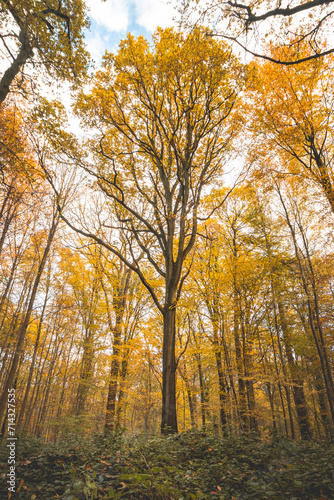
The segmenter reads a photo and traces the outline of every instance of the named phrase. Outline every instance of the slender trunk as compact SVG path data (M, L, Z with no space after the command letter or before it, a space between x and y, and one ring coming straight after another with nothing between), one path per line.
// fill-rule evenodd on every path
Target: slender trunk
M105 431L109 432L114 430L115 425L116 407L116 400L118 384L118 378L120 366L121 350L122 341L121 336L121 331L122 325L121 321L122 317L117 317L114 332L113 347L112 360L111 364L109 385L105 421Z
M223 433L227 432L226 431L227 419L226 407L229 399L228 392L228 386L225 373L223 368L222 351L222 346L221 346L218 333L220 328L218 299L215 296L212 301L207 300L206 304L209 311L211 323L212 323L213 333L212 341L213 347L216 363L218 379L219 399L220 404L219 407L220 419L220 423Z
M277 428L275 412L274 397L275 385L270 383L271 382L266 382L267 389L268 395L269 400L271 409L272 419L273 430L274 434L277 434Z
M150 433L151 423L151 418L152 398L152 394L151 373L151 364L149 359L148 362L148 372L146 388L146 400L144 418L144 425L145 431L146 433Z
M244 378L243 360L241 342L240 343L239 324L239 316L237 303L237 299L235 297L234 323L234 332L235 350L238 379L239 408L240 417L241 419L240 424L241 430L247 430L248 424L247 414L246 409L246 388Z
M128 369L129 357L129 349L126 349L123 353L123 357L119 377L119 391L117 408L116 415L116 429L120 429L122 417L124 421L125 403L124 401L125 397L125 392L124 387Z
M221 348L219 344L218 335L216 331L214 331L214 336L213 340L217 371L218 375L219 390L220 410L220 421L223 432L226 432L227 418L226 410L226 406L228 401L228 388L222 362L222 357Z
M4 196L2 204L0 210L0 221L2 220L5 210L7 204L11 198L11 194L14 188L13 181L15 179L12 179L12 183L8 186L8 189ZM7 211L10 210L10 206L7 210Z
M89 390L89 383L92 376L93 370L93 362L95 353L93 344L94 336L92 331L86 332L86 337L84 341L82 361L81 365L80 376L77 392L75 412L76 415L80 415L85 412L85 407L88 394Z
M196 357L197 359L197 364L199 376L200 391L201 407L202 427L205 428L206 424L206 412L207 408L206 391L203 374L200 354L198 353Z
M242 311L240 315L241 319L242 334L243 344L243 358L245 379L246 392L249 417L249 423L250 429L258 433L258 424L256 414L256 409L254 387L254 381L252 377L253 371L252 346L253 342L252 339L252 335L250 331L246 332L246 325L250 324L247 310L247 316L245 320L243 317Z
M227 367L229 384L231 389L233 398L235 402L237 412L239 415L239 408L238 399L235 386L234 379L233 366L232 368L229 352L229 348L228 348L224 334L221 335L223 349L224 353L225 362Z
M186 369L186 364L184 363L183 367L183 371L178 367L179 372L181 376L185 383L188 401L190 414L191 422L191 426L195 428L195 407L193 399L192 392L189 380Z
M255 400L254 385L254 381L252 380L246 380L247 398L250 416L250 428L251 430L256 432L257 433L259 432L257 419L256 416L256 407Z
M240 421L240 426L241 430L248 430L247 406L246 395L246 387L244 377L244 370L243 353L240 338L240 327L241 313L240 296L237 284L237 264L238 254L237 235L237 231L233 224L232 224L231 228L233 232L233 237L232 241L233 249L233 320L233 328L235 348L236 365L238 380L238 389L239 403L238 405Z

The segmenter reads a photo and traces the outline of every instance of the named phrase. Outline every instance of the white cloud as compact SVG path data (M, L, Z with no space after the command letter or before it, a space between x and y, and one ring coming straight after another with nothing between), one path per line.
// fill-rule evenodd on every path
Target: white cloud
M166 27L173 24L173 18L175 11L170 4L166 4L167 0L107 0L103 2L102 0L85 0L90 10L90 16L93 21L91 29L86 35L86 40L87 48L95 62L99 65L106 48L110 51L117 51L119 41L126 36L126 31L134 31L138 36L141 27L145 35L154 32L157 26Z
M110 50L107 43L106 37L103 37L97 32L95 30L91 37L90 35L86 36L86 42L87 48L92 57L92 58L95 62L95 63L99 64L106 49Z
M100 0L86 0L86 3L90 9L90 16L97 24L106 28L111 31L120 32L124 31L128 28L129 20L129 4L127 0L108 0L104 1Z
M157 26L166 27L173 24L173 18L176 13L171 4L168 4L166 0L85 0L90 10L90 16L98 26L102 27L110 32L123 33L127 31L131 31L133 20L139 26L143 27L147 32L153 32Z
M173 17L175 16L176 12L171 5L162 0L134 0L133 3L135 6L136 16L136 20L137 24L145 28L147 31L152 32L159 26L163 28L169 26L173 25Z

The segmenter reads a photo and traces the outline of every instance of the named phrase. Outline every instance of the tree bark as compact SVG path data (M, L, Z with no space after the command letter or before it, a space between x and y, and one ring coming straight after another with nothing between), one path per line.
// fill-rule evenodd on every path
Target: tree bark
M178 432L177 424L176 403L176 371L175 348L175 344L176 330L175 326L176 314L176 310L174 306L164 307L163 320L163 357L162 410L162 414L161 431L163 434L176 433Z

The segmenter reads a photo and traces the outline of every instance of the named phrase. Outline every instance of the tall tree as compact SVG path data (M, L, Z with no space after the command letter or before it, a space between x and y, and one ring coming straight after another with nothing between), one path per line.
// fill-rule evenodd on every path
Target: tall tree
M214 181L220 173L238 126L232 126L231 114L241 76L240 66L223 44L214 41L198 30L186 36L169 29L155 33L153 49L143 38L134 39L131 35L122 42L117 56L106 53L102 70L96 74L91 94L81 96L76 107L86 124L100 131L92 143L98 167L85 165L86 170L96 178L98 188L116 208L116 216L131 244L131 259L125 258L117 248L100 236L79 228L82 234L90 236L114 253L131 269L137 273L163 317L163 351L162 432L177 432L175 385L175 315L183 283L190 269L183 266L195 243L201 197L204 187ZM63 214L70 226L74 224ZM146 257L140 263L139 256Z

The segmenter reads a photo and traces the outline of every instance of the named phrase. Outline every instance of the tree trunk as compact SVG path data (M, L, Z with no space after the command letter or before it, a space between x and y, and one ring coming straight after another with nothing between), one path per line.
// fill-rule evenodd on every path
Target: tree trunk
M10 86L27 60L33 56L33 50L29 42L28 35L26 29L22 28L20 31L19 38L21 45L20 49L16 57L9 68L5 72L0 82L0 106L6 98L10 90Z
M16 213L16 212L14 209L12 212L7 214L4 223L2 233L0 239L0 255L2 252L5 241L5 239L11 223Z
M180 374L185 383L188 401L190 414L191 422L191 427L195 427L196 423L195 422L195 407L192 392L191 387L187 373L186 369L186 365L184 362L183 369L183 373L179 367L178 369Z
M124 399L125 393L124 386L127 374L128 369L129 355L129 349L126 349L123 353L123 357L120 371L119 390L118 401L116 415L116 430L119 430L121 426L121 420L125 418L125 403Z
M145 433L149 434L150 433L151 425L151 420L152 398L152 393L151 372L151 364L149 359L148 362L148 374L146 382L146 393L145 402L144 421L144 425Z
M224 434L226 431L227 420L226 407L228 400L228 388L222 362L222 357L221 348L219 344L217 332L214 332L214 348L217 370L218 376L219 390L220 412L220 419L221 427Z
M79 382L77 392L75 414L80 415L84 412L89 389L89 383L92 376L93 370L93 366L94 354L95 354L93 342L94 340L94 335L92 331L88 331L84 340L84 348L81 366Z
M232 223L231 228L233 232L233 237L232 241L233 249L233 329L235 345L235 353L238 382L238 387L239 405L238 403L241 430L248 430L247 406L246 395L246 389L244 377L244 366L243 353L240 340L240 326L241 316L240 293L238 290L237 281L237 264L238 254L237 235L237 231Z
M111 366L110 373L110 377L108 394L106 410L105 423L105 431L109 432L113 431L115 426L116 406L116 400L118 384L118 378L120 366L121 346L122 341L121 338L121 319L123 318L118 316L114 330L113 349Z
M176 314L176 308L172 306L166 306L163 315L163 365L162 388L162 414L161 431L163 434L176 433L178 432L177 425L176 402L176 371L175 348L175 342L176 330L175 326Z
M277 432L277 428L275 411L274 398L275 385L270 382L266 382L267 391L271 409L272 420L273 428L273 432L276 436Z
M226 407L229 398L228 395L228 386L225 373L223 369L222 350L220 339L218 334L220 329L219 313L219 309L218 298L214 297L211 303L207 299L206 304L209 312L213 330L213 336L212 340L216 363L218 379L220 410L220 422L223 433L227 432L226 431L227 420Z
M201 407L202 427L205 428L206 424L207 401L206 396L206 391L203 374L200 353L198 353L196 357L197 359L197 364L199 376L200 391Z
M238 377L239 410L241 422L240 420L240 426L242 430L247 430L248 424L246 409L246 390L244 378L243 360L242 351L239 332L239 317L237 301L235 297L234 324L234 332L235 348L236 362Z

